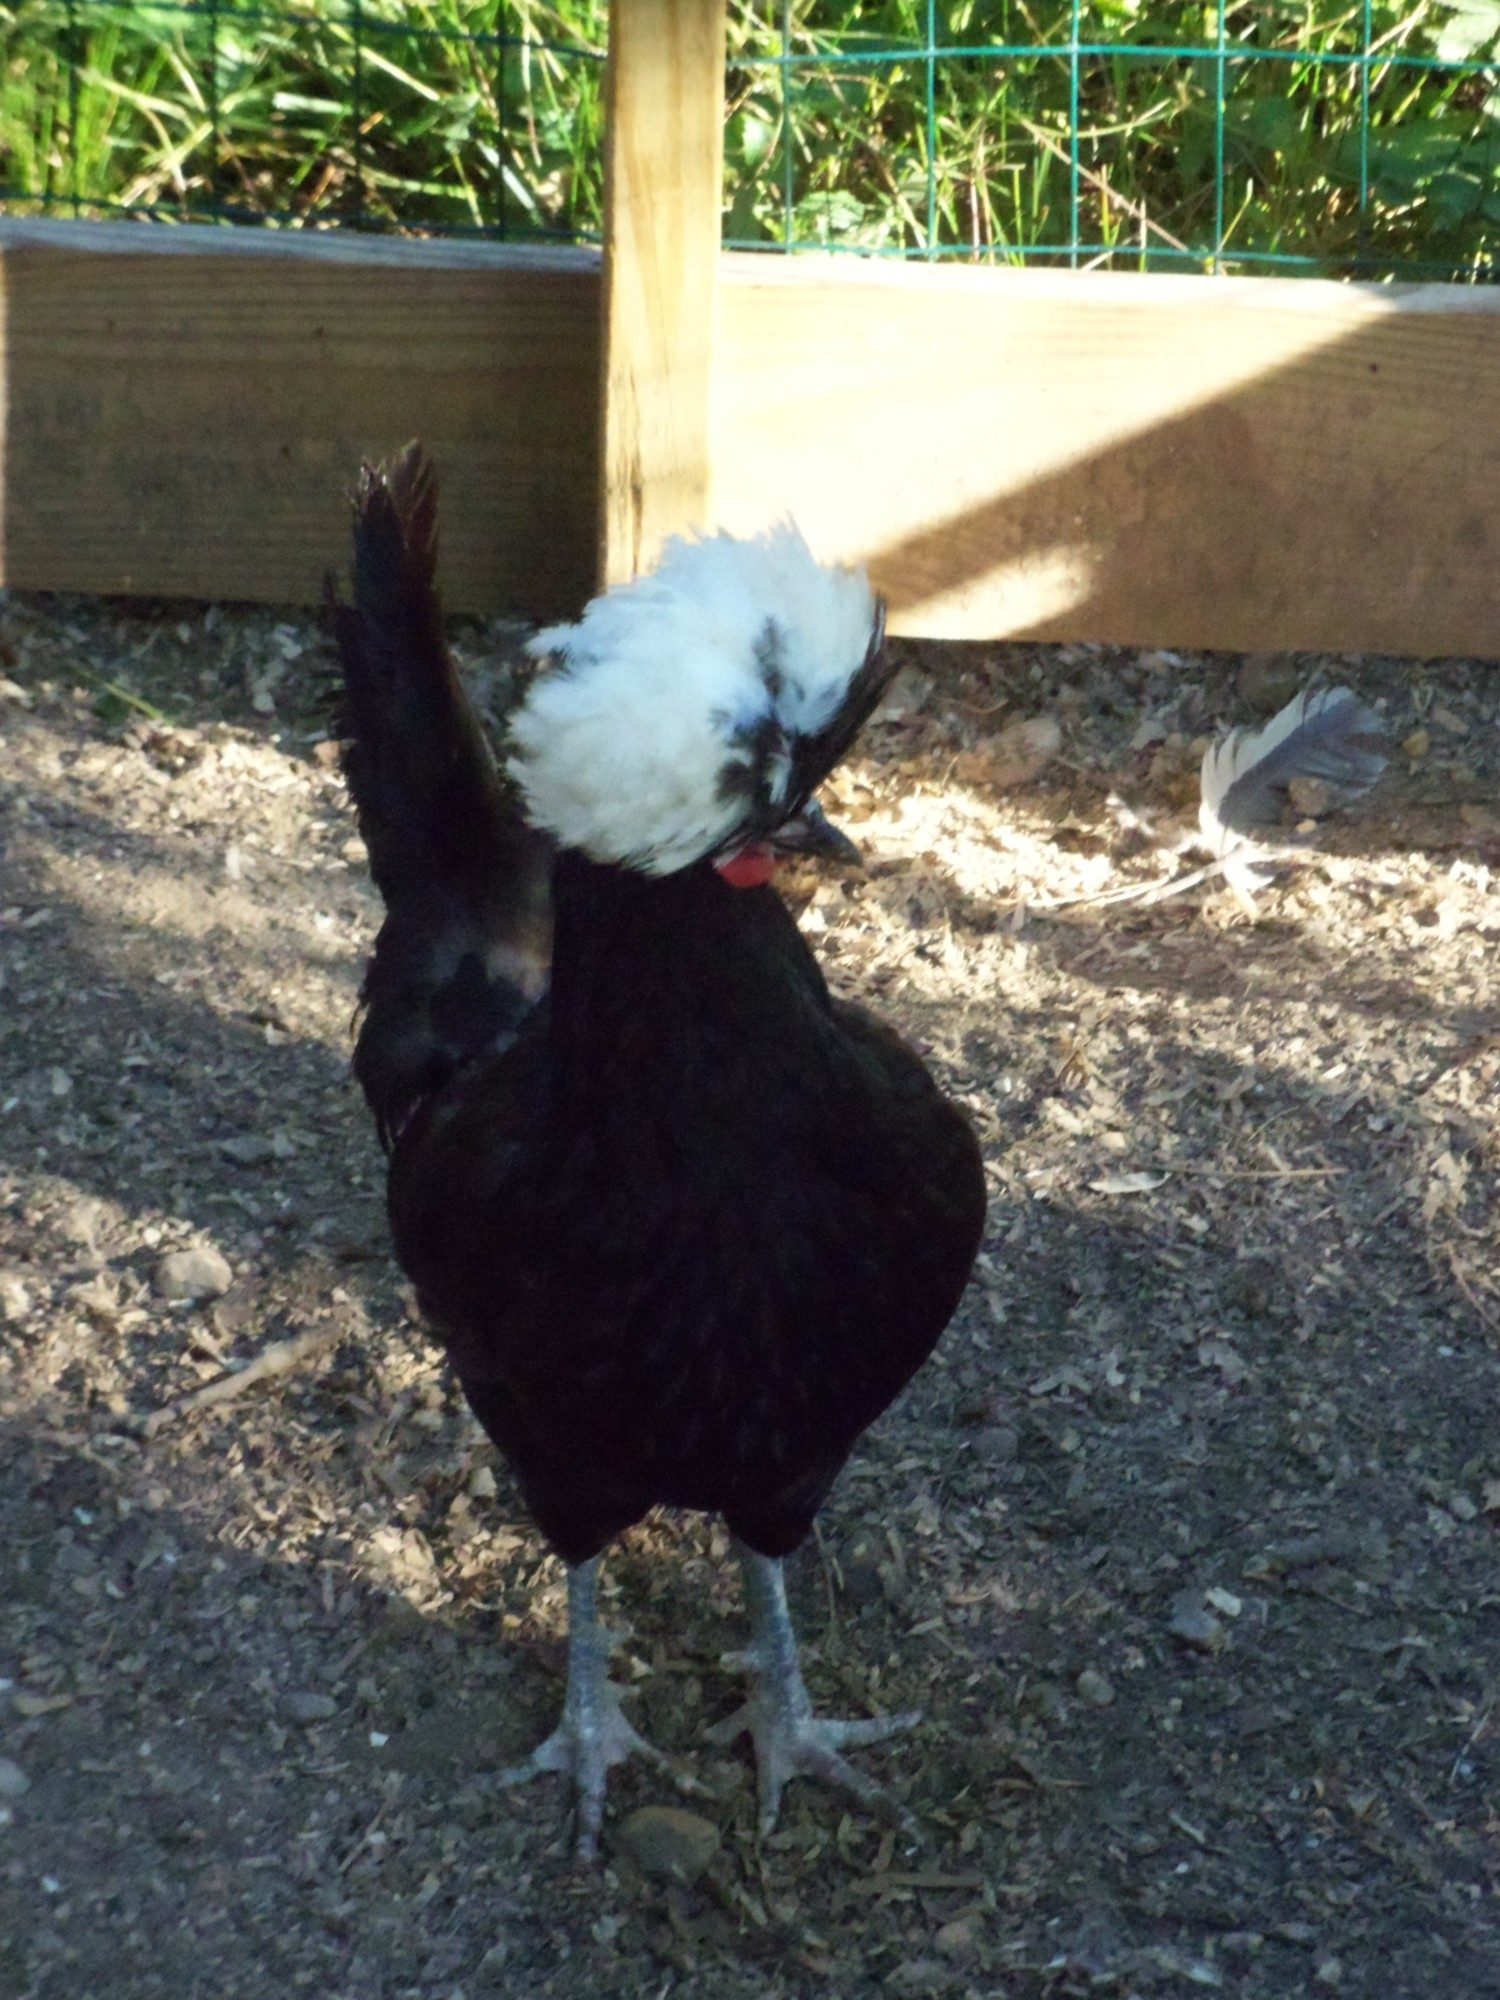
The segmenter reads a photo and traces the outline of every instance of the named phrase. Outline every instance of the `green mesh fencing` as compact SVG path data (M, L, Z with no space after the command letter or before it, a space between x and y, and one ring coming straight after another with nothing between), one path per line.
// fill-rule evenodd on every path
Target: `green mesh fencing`
M1492 278L1500 219L1500 0L887 0L873 7L852 0L742 1L731 8L725 202L725 240L736 247L810 247L895 256L1146 269L1315 272L1380 277ZM302 5L183 0L136 6L73 0L0 4L0 205L13 213L111 214L594 241L600 232L605 0L304 0Z
M0 8L5 97L0 102L0 202L11 212L149 216L179 219L578 239L598 234L605 7L601 4L519 8L462 0L260 0L154 0L147 5L98 4L96 0L23 0Z

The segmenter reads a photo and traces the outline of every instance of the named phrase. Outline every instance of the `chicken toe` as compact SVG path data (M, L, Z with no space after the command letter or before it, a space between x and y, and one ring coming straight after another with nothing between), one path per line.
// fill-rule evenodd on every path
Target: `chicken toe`
M782 1565L741 1545L738 1550L754 1627L751 1645L733 1660L751 1674L751 1694L741 1707L706 1733L710 1742L721 1747L748 1732L756 1753L761 1835L768 1834L776 1825L784 1786L794 1775L812 1776L909 1827L909 1818L883 1787L857 1770L842 1753L845 1749L875 1743L914 1726L919 1718L915 1712L865 1719L842 1720L815 1716L802 1675L786 1602Z

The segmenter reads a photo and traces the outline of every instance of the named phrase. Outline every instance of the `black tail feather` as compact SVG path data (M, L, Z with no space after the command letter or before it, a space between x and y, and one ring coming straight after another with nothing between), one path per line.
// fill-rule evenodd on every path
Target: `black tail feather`
M332 604L334 630L344 676L345 774L386 914L363 989L367 1007L354 1066L388 1145L415 1106L462 1062L512 1031L545 987L550 948L550 841L523 822L510 799L445 644L436 578L437 483L432 463L412 444L387 467L363 467L354 498L354 605Z

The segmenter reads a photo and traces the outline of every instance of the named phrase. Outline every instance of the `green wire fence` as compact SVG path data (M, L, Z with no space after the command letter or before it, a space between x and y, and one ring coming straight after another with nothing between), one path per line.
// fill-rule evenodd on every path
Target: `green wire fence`
M739 0L731 7L724 238L735 247L818 248L910 257L1133 268L1491 279L1500 242L1500 0L903 0ZM0 7L0 207L15 213L119 215L588 241L600 233L604 0L260 0L164 0L148 5L25 0Z

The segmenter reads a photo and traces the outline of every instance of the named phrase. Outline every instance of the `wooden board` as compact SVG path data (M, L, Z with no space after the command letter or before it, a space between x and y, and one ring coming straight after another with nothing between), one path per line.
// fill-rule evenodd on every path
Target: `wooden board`
M623 580L651 564L668 534L708 523L710 382L722 203L725 0L611 0L607 153L601 567L607 581Z
M721 260L712 408L713 517L749 529L792 511L822 553L870 562L901 631L978 638L1027 636L1206 647L1495 655L1500 643L1500 290L896 267L821 258L732 255ZM594 585L599 477L600 286L596 255L324 236L0 221L0 581L20 587L310 603L346 557L344 495L358 459L423 435L445 475L444 582L454 609L573 613Z
M749 530L790 509L819 553L868 563L900 631L966 638L1018 636L1205 648L1379 650L1419 655L1500 653L1500 290L885 266L839 258L728 256L721 279L713 428L714 512L724 524Z
M4 358L0 581L18 587L307 603L318 598L326 571L347 567L346 494L361 456L385 454L416 434L434 454L444 483L442 581L452 609L572 612L593 587L598 476L599 283L597 254L144 225L0 222L0 329Z

